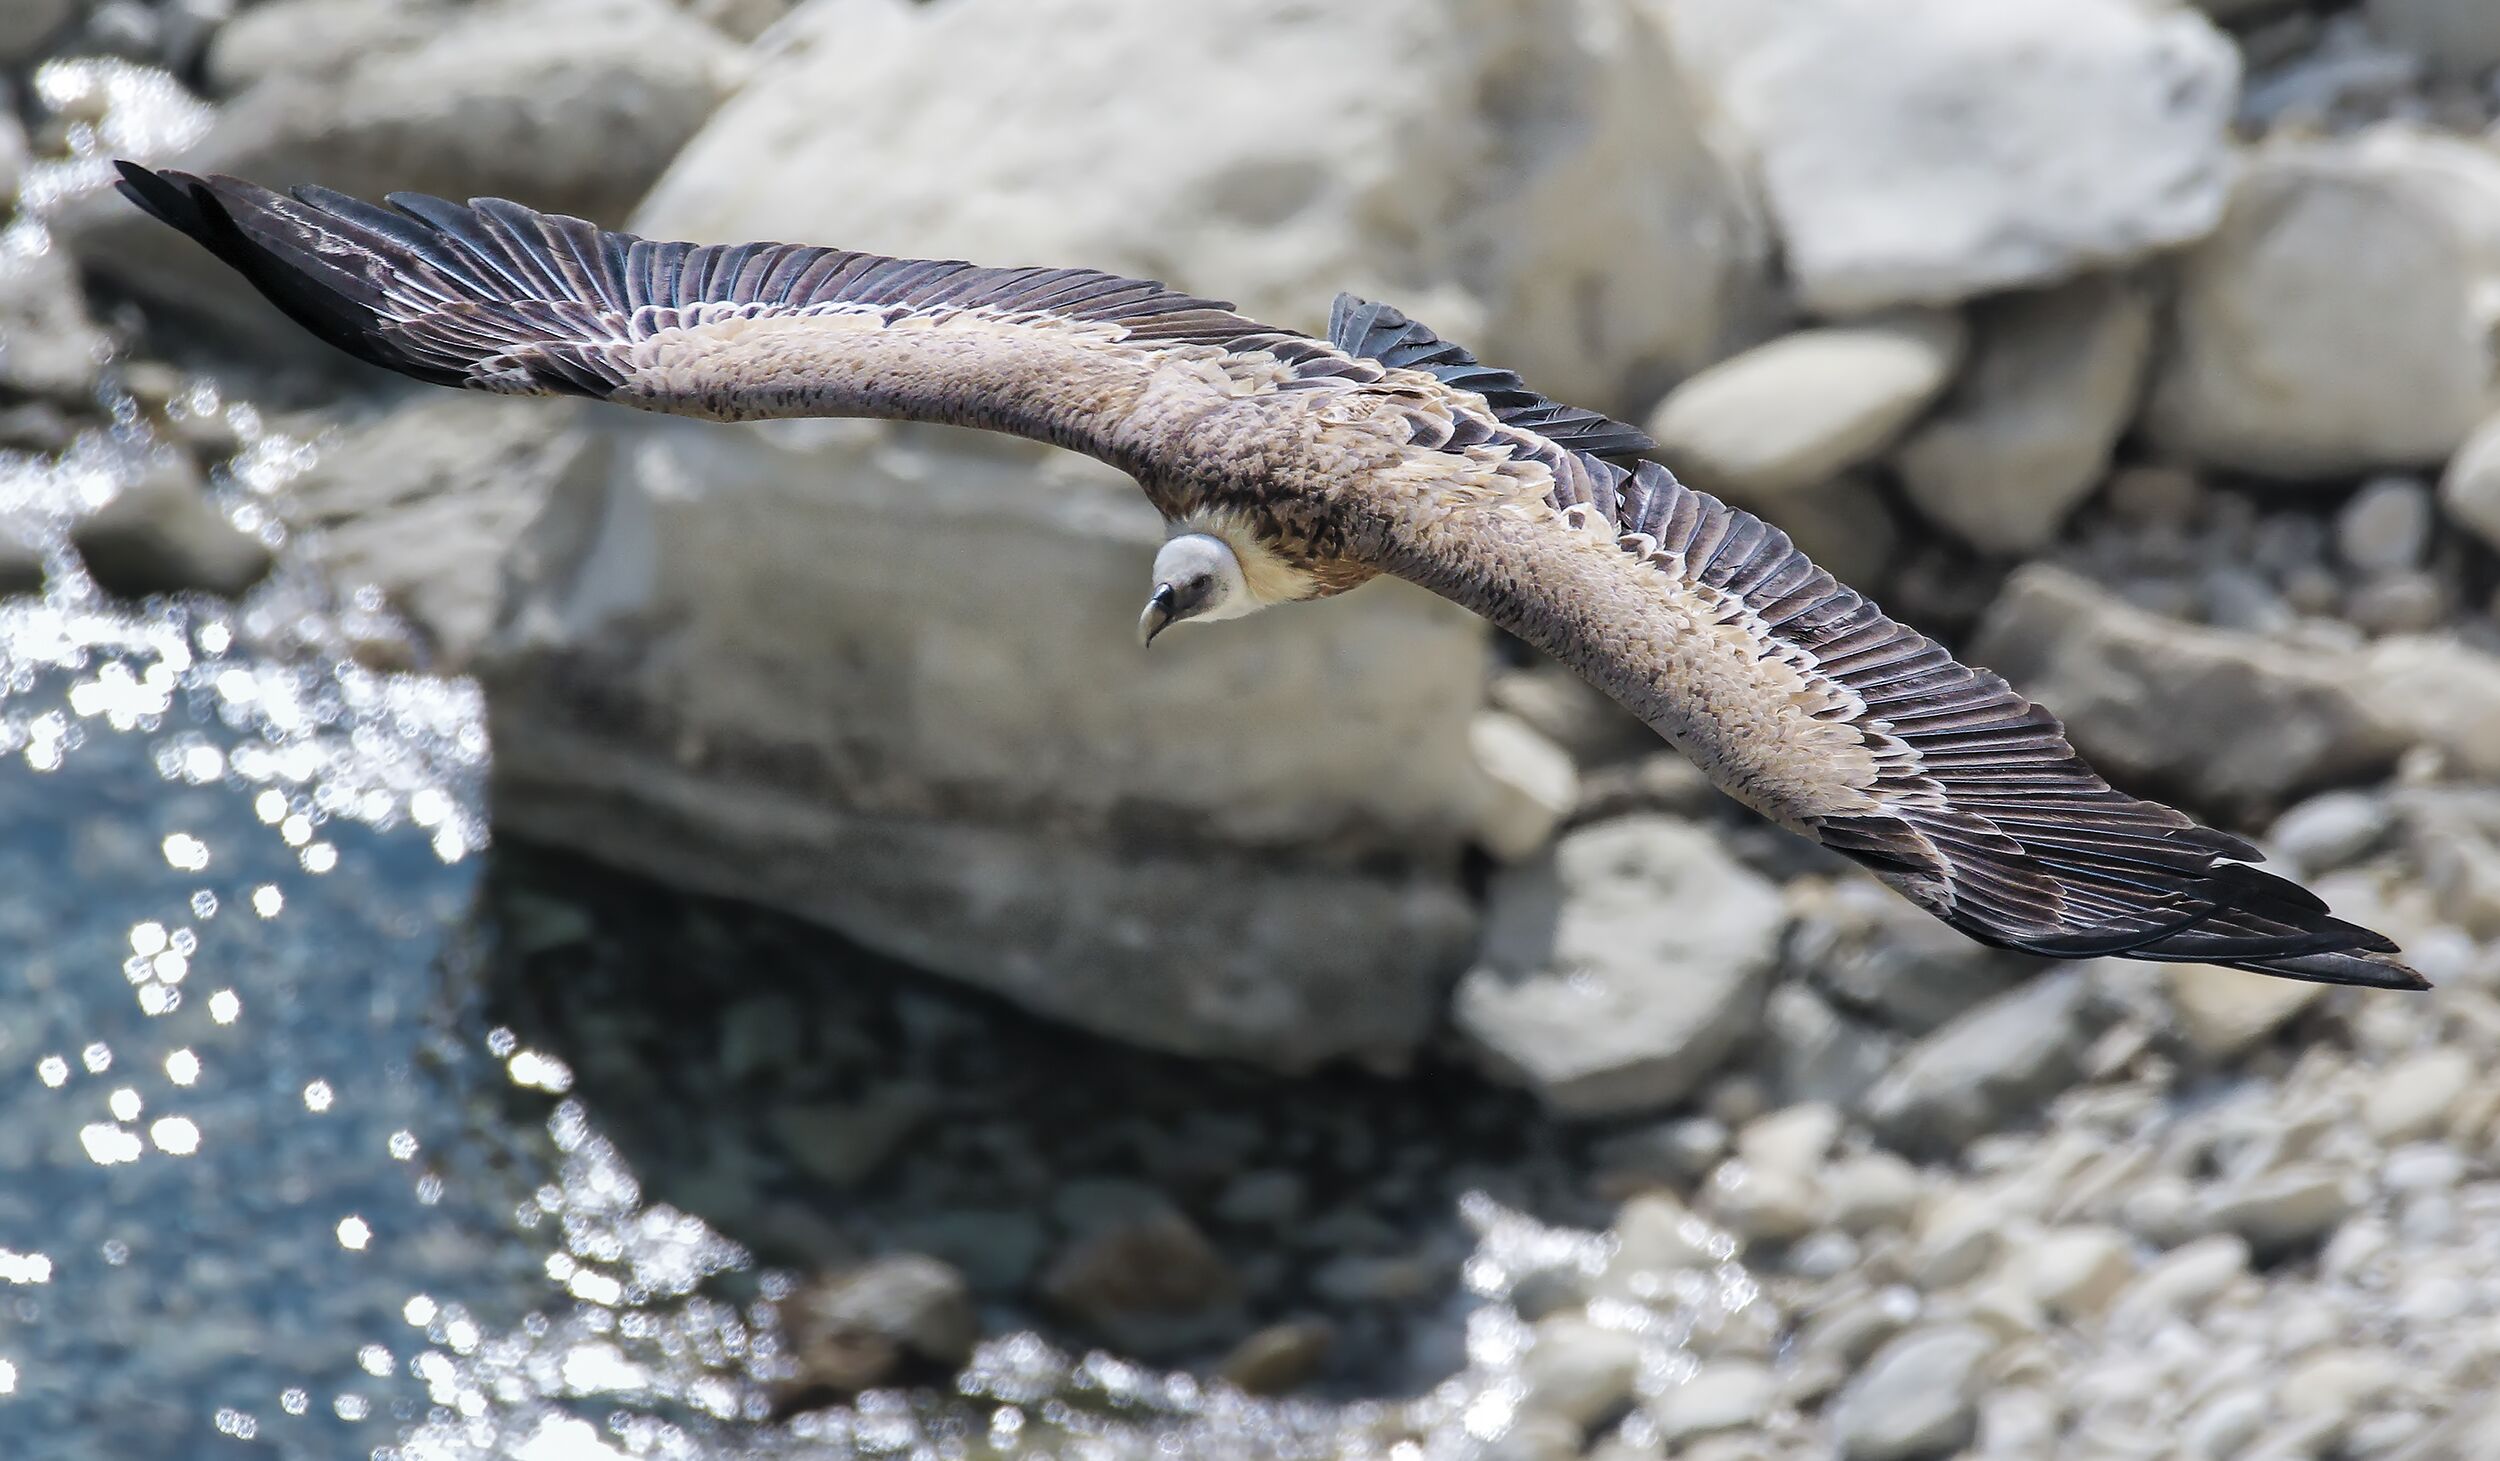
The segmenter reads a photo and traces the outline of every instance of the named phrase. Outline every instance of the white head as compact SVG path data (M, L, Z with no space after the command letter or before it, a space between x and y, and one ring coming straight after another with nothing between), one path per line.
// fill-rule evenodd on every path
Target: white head
M1232 548L1219 538L1205 533L1187 533L1169 539L1158 552L1153 565L1154 588L1139 622L1140 644L1148 644L1168 625L1185 621L1210 621L1243 616L1263 607L1251 592L1242 566Z

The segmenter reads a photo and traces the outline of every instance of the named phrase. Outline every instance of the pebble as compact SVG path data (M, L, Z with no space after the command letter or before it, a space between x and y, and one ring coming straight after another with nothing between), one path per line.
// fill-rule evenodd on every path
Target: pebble
M237 596L264 578L275 562L271 550L236 527L206 499L197 469L185 458L161 456L122 488L112 501L72 526L70 536L95 581L108 593L127 599L196 589L227 597Z
M1564 1418L1585 1430L1630 1405L1643 1347L1637 1335L1598 1325L1576 1315L1556 1315L1537 1324L1533 1343L1521 1362L1521 1378L1527 1388L1521 1407Z
M804 1287L783 1305L792 1351L802 1370L801 1389L846 1395L886 1385L921 1372L949 1373L967 1363L980 1334L965 1278L948 1264L919 1254L896 1254Z
M2358 859L2387 835L2393 823L2393 812L2384 798L2365 792L2343 790L2321 793L2297 804L2276 820L2267 836L2277 852L2302 871L2312 874L2339 869Z
M2450 1109L2460 1100L2480 1070L2476 1059L2460 1047L2442 1046L2413 1055L2377 1075L2363 1103L2362 1118L2373 1135L2386 1145L2397 1145L2431 1135L2445 1124Z
M1725 1162L1714 1172L1709 1185L1709 1206L1713 1216L1748 1244L1784 1244L1800 1238L1815 1228L1822 1201L1812 1179L1776 1168L1755 1168L1739 1158Z
M2192 1319L2250 1271L2251 1245L2238 1235L2225 1233L2196 1239L2165 1254L2146 1266L2116 1299L2111 1322L2132 1332L2147 1329L2174 1318Z
M1612 1224L1617 1246L1607 1262L1606 1277L1618 1283L1639 1276L1662 1278L1683 1271L1715 1267L1729 1251L1714 1240L1710 1227L1674 1198L1662 1193L1636 1195L1619 1209Z
M2269 1414L2268 1397L2263 1390L2251 1384L2228 1389L2203 1401L2187 1418L2182 1436L2185 1453L2196 1461L2223 1461L2241 1455L2265 1424Z
M2319 1243L2353 1212L2358 1203L2357 1184L2340 1173L2309 1165L2297 1165L2257 1177L2235 1191L2215 1195L2205 1204L2205 1219L2212 1228L2239 1233L2259 1258L2275 1258Z
M2345 563L2364 574L2380 574L2412 569L2421 564L2430 544L2435 515L2431 489L2425 482L2402 476L2382 476L2368 481L2344 506L2334 521L2337 552Z
M1947 1193L1923 1217L1912 1256L1912 1275L1921 1288L1930 1292L1959 1285L1993 1265L2006 1239L2004 1213L1988 1198L1967 1190Z
M1307 1386L1325 1362L1336 1340L1336 1330L1324 1321L1308 1320L1270 1325L1251 1334L1232 1349L1216 1368L1220 1378L1247 1394L1270 1397L1288 1395Z
M1828 1413L1842 1452L1851 1461L1909 1461L1948 1454L1969 1442L1975 1427L1974 1401L1983 1364L2000 1348L2000 1338L1986 1329L1966 1323L1912 1329L1886 1343L1842 1392Z
M1821 1181L1830 1220L1846 1231L1860 1235L1876 1230L1905 1228L1913 1216L1926 1188L1917 1168L1904 1159L1889 1152L1873 1151L1842 1158L1825 1171Z
M2097 1317L2131 1281L2137 1268L2132 1244L2124 1233L2105 1227L2081 1226L2050 1230L2020 1248L2021 1279L2028 1294L2053 1313L2070 1321Z
M1648 1403L1647 1412L1662 1438L1672 1447L1707 1434L1760 1424L1778 1404L1779 1378L1769 1366L1748 1360L1718 1360L1703 1365L1684 1381Z
M1755 1171L1774 1171L1796 1178L1811 1179L1820 1171L1844 1124L1840 1111L1828 1103L1810 1102L1785 1108L1750 1121L1736 1137L1736 1154Z
M2450 612L2448 589L2437 577L2417 570L2405 570L2373 578L2355 588L2345 603L2345 616L2358 627L2374 635L2424 633L2439 627Z
M1208 1342L1235 1327L1231 1309L1238 1292L1237 1279L1208 1239L1179 1212L1164 1210L1118 1220L1071 1242L1041 1275L1041 1292L1057 1309L1132 1353L1152 1357L1168 1355Z

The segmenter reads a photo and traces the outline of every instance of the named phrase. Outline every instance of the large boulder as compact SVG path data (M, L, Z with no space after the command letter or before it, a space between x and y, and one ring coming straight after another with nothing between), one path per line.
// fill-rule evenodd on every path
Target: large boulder
M1168 279L1283 326L1317 327L1341 288L1390 299L1561 398L1618 410L1645 403L1630 393L1701 367L1756 331L1770 304L1768 233L1735 168L1717 153L1658 38L1625 0L1525 6L1510 0L1379 0L1359 5L1243 0L1140 6L1120 0L814 0L783 23L764 69L683 154L638 216L644 232L705 238L774 237L995 263L1078 264Z
M277 187L313 182L367 197L401 189L449 196L496 195L617 225L740 77L744 62L735 44L661 0L501 0L444 10L441 19L412 27L391 0L355 6L328 0L283 0L255 30L276 32L273 47L292 37L309 66L261 58L248 73L228 50L228 67L258 77L222 109L204 138L178 158L155 159L203 172L226 172ZM67 210L60 229L82 261L129 287L275 345L310 349L310 342L204 250L108 193Z
M2500 400L2500 156L2472 143L2400 130L2381 130L2352 139L2279 141L2260 149L2219 231L2187 256L2180 273L2173 342L2156 375L2147 421L2155 441L2198 462L2282 478L2333 478L2386 467L2421 466L2446 459Z
M502 626L479 661L497 750L493 794L499 826L697 889L750 899L818 919L868 944L1094 1030L1167 1049L1300 1067L1347 1054L1395 1059L1421 1038L1473 931L1453 857L1485 794L1467 739L1487 671L1481 626L1458 609L1398 582L1239 623L1175 630L1146 654L1133 629L1162 525L1131 482L1084 457L948 428L814 420L737 428L605 412L613 469L556 472L548 506L514 553Z
M1901 446L1897 461L1908 496L1921 510L1975 547L1999 553L2028 553L2047 546L2066 517L2106 475L2113 449L2134 411L2153 334L2153 312L2147 291L2128 280L2098 276L2056 289L2001 297L1975 310L1976 342L1971 362L1946 402Z
M2487 0L2366 0L2365 9L2373 29L2390 41L2414 53L2438 72L2471 79L2500 65L2500 7Z
M2035 563L2015 573L1981 627L1972 655L2060 715L2071 738L2103 772L2139 791L2166 790L2207 811L2244 811L2276 806L2304 791L2384 772L2410 740L2347 656L2323 656L2254 634L2192 624L2140 609L2071 572Z
M2227 135L2240 73L2235 49L2202 15L2123 0L1654 0L1693 75L1701 77L1754 151L1802 301L1822 314L1851 314L1907 302L1945 303L2010 288L2050 284L2088 269L2126 263L2203 236L2221 214L2234 168Z
M1586 827L1565 837L1546 861L1505 874L1494 892L1481 964L1460 983L1453 1012L1458 1027L1494 1074L1529 1088L1560 1114L1600 1116L1665 1107L1690 1092L1758 1027L1786 916L1778 889L1734 860L1706 828L1660 816L1637 816Z

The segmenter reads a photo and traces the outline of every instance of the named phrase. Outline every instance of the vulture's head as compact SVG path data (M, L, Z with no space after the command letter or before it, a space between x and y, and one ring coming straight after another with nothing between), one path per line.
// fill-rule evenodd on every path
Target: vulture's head
M1167 540L1154 559L1152 592L1139 621L1140 644L1150 644L1167 626L1187 621L1209 621L1239 617L1263 607L1251 592L1242 566L1233 549L1218 537L1204 533L1185 533Z

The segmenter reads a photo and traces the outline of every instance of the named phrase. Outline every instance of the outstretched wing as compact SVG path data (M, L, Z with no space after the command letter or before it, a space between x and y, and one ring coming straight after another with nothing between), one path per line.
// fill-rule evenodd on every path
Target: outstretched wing
M978 426L1038 438L1131 466L1118 432L1151 390L1224 392L1226 360L1255 355L1268 370L1315 354L1341 359L1329 346L1239 317L1225 304L1173 292L1156 283L1082 269L994 268L780 243L717 245L657 242L488 198L465 206L422 195L394 194L387 208L315 187L283 195L231 178L157 172L124 162L122 191L145 210L203 243L305 328L356 357L428 382L501 392L589 396L658 411L723 419L803 415L891 416Z
M2048 956L2211 962L2307 980L2404 988L2427 988L2383 936L2335 918L2306 889L2247 865L2261 855L2243 840L2197 824L2177 810L2114 790L2074 751L2056 718L1988 671L1964 665L1813 564L1774 526L1683 485L1653 461L1627 469L1583 456L1597 489L1561 485L1543 500L1381 500L1370 504L1387 569L1452 597L1578 668L1697 761L1726 790L1784 825L1854 858L1928 910L1979 941Z

